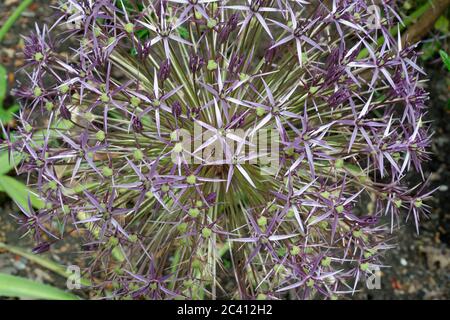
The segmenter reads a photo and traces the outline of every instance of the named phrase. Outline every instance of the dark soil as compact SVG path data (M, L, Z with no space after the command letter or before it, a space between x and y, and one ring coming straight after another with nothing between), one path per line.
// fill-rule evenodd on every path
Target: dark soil
M431 174L432 187L439 187L431 204L433 208L429 220L422 222L418 236L414 227L410 222L395 234L397 246L385 256L385 264L391 267L382 268L381 289L375 290L364 289L354 295L352 299L450 299L450 194L448 190L450 186L450 113L448 109L450 74L445 71L441 63L436 61L423 64L431 80L425 85L430 93L429 113L428 119L433 121L434 131L432 150L433 154L432 159L426 166L427 174ZM49 7L49 3L53 4L57 1L41 1L34 2L18 21L0 46L0 61L9 71L9 84L11 88L23 75L13 73L24 64L22 51L24 42L19 36L34 28L34 24L50 23L52 11ZM0 272L20 275L46 282L64 288L66 280L41 268L18 256L0 252ZM5 195L0 193L0 241L29 249L32 245L29 237L21 238L10 214L18 211ZM75 243L68 243L45 254L49 258L64 265L83 263L75 260L73 256L66 254L78 250ZM0 5L0 26L17 4L18 0L5 0ZM10 97L6 100L12 102L14 98Z

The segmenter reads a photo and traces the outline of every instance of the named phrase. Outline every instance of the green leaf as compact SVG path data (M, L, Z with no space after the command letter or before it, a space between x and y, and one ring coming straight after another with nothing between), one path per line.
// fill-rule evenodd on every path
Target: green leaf
M0 175L2 175L6 174L11 171L14 167L14 166L20 162L22 156L17 153L13 152L11 156L11 161L10 161L8 152L7 151L3 151L1 152L0 153Z
M25 278L0 273L0 296L23 298L41 299L50 300L79 300L80 298L72 294L51 286L33 281Z
M28 197L30 197L30 201L34 208L41 209L45 206L44 202L29 190L26 185L19 181L9 176L0 176L0 185L7 194L12 199L19 204L25 209L29 208L28 207Z
M448 70L449 72L450 70L450 60L449 56L445 51L441 50L439 51L441 58L446 66Z
M178 31L180 35L183 39L189 39L189 32L187 28L180 26L178 29Z
M449 29L449 21L443 14L442 17L441 15L437 21L436 21L434 26L436 30L440 31L443 33L447 34Z
M138 38L142 40L142 39L147 38L150 36L150 32L146 29L142 29L138 31L137 30L137 34Z
M29 6L32 4L33 0L22 0L20 4L13 12L3 24L0 28L0 42L1 42L15 22L27 8Z
M4 109L3 108L3 103L6 96L7 84L7 72L5 68L1 65L0 66L0 110Z
M0 122L5 123L3 124L11 122L14 118L14 113L18 111L20 108L20 106L16 104L6 109L4 109L0 108Z
M57 263L53 261L44 258L40 256L27 251L24 249L19 247L8 245L4 243L0 242L0 249L6 250L16 255L26 258L26 259L35 263L66 278L70 277L73 273L68 273L64 267ZM80 281L81 285L86 286L90 286L91 282L87 279L81 278Z

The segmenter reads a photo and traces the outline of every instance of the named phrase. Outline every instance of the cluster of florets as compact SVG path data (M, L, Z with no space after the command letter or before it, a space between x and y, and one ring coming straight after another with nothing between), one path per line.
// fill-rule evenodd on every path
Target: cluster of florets
M358 283L376 271L394 226L408 218L416 223L427 213L425 183L412 187L404 180L408 172L417 172L423 177L421 163L427 159L428 127L423 118L427 94L420 86L420 71L413 48L403 48L399 37L390 34L399 21L390 1L382 1L375 16L371 1L355 0L312 1L262 0L235 1L195 0L127 1L118 0L86 1L71 0L58 7L62 14L53 27L40 29L25 42L30 82L16 91L23 100L18 131L6 144L23 159L17 170L29 174L29 183L43 204L23 208L19 220L37 240L37 252L48 250L56 242L75 234L90 261L84 273L92 278L99 295L114 298L178 299L183 298L333 298L358 288ZM271 137L270 148L260 151L255 140L264 132ZM63 46L71 48L64 54Z

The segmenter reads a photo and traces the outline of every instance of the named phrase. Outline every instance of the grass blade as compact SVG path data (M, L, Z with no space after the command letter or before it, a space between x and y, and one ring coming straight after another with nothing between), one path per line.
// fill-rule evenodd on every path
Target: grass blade
M14 25L15 21L19 18L23 11L25 11L28 6L34 1L32 0L23 0L21 3L6 21L2 27L0 29L0 42L1 42L8 32L10 28Z
M39 283L31 280L19 277L0 273L0 296L23 298L41 299L52 300L79 300L80 298L72 294L46 284Z
M27 188L25 184L9 176L0 176L0 186L8 195L12 199L19 204L24 208L28 208L28 197L30 197L31 202L33 206L38 209L42 209L45 205L43 201L34 194Z
M57 274L66 278L67 278L73 274L66 272L65 268L59 264L50 260L44 258L40 256L27 251L21 248L13 246L0 242L0 249L6 250L16 255L18 255L51 271ZM80 280L82 286L90 286L91 282L87 279L81 278Z

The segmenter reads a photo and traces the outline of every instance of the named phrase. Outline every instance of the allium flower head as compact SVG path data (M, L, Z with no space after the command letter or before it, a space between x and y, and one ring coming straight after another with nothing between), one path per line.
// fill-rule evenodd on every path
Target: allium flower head
M372 2L360 0L307 1L263 0L230 1L200 0L140 1L70 1L60 6L61 17L53 27L40 29L25 42L29 82L16 91L23 101L17 138L6 143L12 151L23 154L18 170L28 174L31 187L46 204L40 208L24 207L17 221L30 230L37 242L36 253L50 249L55 242L77 235L90 262L86 271L94 279L99 296L158 299L191 298L332 298L358 289L358 283L383 264L379 259L388 248L392 230L405 218L417 223L427 214L425 183L410 187L405 177L410 172L416 172L425 180L421 164L428 159L429 130L424 118L427 96L420 84L421 72L413 48L403 48L399 37L392 36L390 30L399 23L391 1L381 1L379 25L373 26ZM71 48L67 56L61 52L62 43Z

